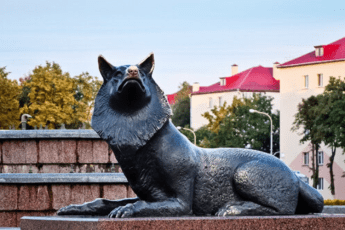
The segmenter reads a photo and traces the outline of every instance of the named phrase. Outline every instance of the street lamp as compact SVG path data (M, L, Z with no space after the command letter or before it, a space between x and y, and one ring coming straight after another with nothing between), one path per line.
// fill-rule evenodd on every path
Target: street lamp
M175 127L179 130L180 130L182 129L187 130L193 133L194 137L194 143L196 146L196 135L194 131L190 129L181 127L179 126Z
M250 109L249 112L252 113L257 113L265 115L269 117L271 124L271 128L270 143L270 154L273 155L273 134L272 129L273 125L272 124L272 120L270 116L266 113L262 112L252 109Z

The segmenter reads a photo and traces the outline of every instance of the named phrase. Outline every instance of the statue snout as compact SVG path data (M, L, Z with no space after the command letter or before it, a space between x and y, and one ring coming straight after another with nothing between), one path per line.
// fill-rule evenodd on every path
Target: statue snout
M139 71L137 66L130 66L127 71L128 73L127 79L128 78L135 78L139 79Z

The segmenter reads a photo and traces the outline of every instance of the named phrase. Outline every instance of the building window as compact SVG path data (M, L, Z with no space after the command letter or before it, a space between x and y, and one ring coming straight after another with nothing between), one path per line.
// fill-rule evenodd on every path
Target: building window
M209 108L212 108L213 106L213 102L212 98L209 98Z
M318 163L319 165L323 165L324 163L324 155L323 151L319 151L318 154Z
M319 190L323 190L324 188L324 182L323 178L319 178L318 180L317 189Z
M321 87L323 86L323 74L318 74L318 86Z
M222 97L219 97L219 106L222 106L223 104L223 102Z
M224 78L225 79L220 79L220 85L223 86L226 84L226 79Z
M305 88L308 88L309 83L309 79L308 75L305 75L304 78L304 84Z
M249 99L252 97L252 92L244 92L243 95L244 98Z
M309 165L309 154L310 153L306 152L304 154L304 165Z
M315 52L315 56L319 57L317 56L323 56L324 52L324 48L322 47L316 47Z

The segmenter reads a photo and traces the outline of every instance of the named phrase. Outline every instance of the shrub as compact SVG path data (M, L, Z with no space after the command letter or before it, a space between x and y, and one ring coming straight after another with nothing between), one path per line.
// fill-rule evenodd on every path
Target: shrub
M333 199L335 200L328 199L326 200L324 200L324 204L327 205L345 205L345 200Z

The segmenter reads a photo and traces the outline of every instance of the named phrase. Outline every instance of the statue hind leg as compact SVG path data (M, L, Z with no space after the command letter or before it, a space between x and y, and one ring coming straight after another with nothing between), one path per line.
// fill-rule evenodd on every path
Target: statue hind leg
M219 209L217 213L218 216L234 215L289 215L294 214L297 206L299 189L299 183L297 177L284 164L280 164L280 162L258 161L251 161L253 162L246 163L235 170L233 182L236 191L243 199L243 201L233 202L229 202Z

